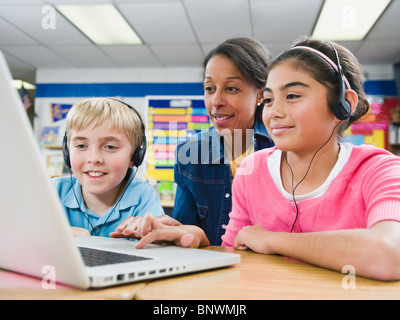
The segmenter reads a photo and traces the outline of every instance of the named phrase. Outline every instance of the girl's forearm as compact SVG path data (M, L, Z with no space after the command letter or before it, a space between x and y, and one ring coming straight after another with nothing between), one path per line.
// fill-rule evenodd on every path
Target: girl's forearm
M350 265L354 267L357 275L382 280L387 280L400 279L400 264L398 250L396 251L383 240L381 235L375 231L370 229L355 229L353 230L347 230L305 233L298 233L294 234L290 233L277 232L271 239L270 246L277 254L288 256L316 265L341 272L344 266Z

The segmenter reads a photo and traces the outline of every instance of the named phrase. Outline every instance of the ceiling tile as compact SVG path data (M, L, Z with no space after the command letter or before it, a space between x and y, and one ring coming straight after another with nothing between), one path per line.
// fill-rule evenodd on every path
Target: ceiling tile
M24 70L34 70L35 68L34 66L11 55L6 52L3 52L5 58L9 67L17 71Z
M140 46L104 46L100 47L102 51L106 53L119 67L129 68L138 67L162 67L162 65L153 54L145 44Z
M4 51L20 59L25 62L30 64L38 68L56 68L60 67L62 68L69 67L73 67L73 65L60 57L56 54L50 50L44 47L40 46L27 46L9 47L4 47Z
M115 63L95 45L91 45L89 46L52 46L52 50L67 61L71 62L75 67L80 68L98 68L105 67L103 68L115 67L119 66Z
M203 58L204 58L199 49L198 45L188 45L183 44L179 45L152 45L151 48L152 50L165 67L178 67L176 66L185 67L201 67Z
M247 0L200 0L183 0L192 23L196 31L197 36L200 42L205 43L210 43L221 42L229 38L242 36L251 37L252 33L248 2Z
M400 21L399 17L400 13L400 0L393 0L389 7L389 9L385 11L381 17L377 22L373 29L367 36L367 40L374 40L391 39L396 40L397 44L400 45Z
M151 3L164 4L169 3L173 3L180 2L180 0L113 0L114 3L118 4L122 4L127 3L131 4L146 3L146 4Z
M41 5L45 4L44 0L0 0L0 5L22 5L43 4Z
M14 79L23 79L28 82L33 83L35 82L35 67L25 62L20 60L9 54L5 52L3 52L5 58Z
M147 44L195 43L196 39L188 20L183 6L179 0L178 2L158 3L122 4L118 6L123 13L124 16L143 40Z
M0 31L1 29L0 38L0 44L5 46L24 45L37 45L37 42L36 42L22 31L12 25L2 18L0 18Z
M304 0L300 1L296 0L251 0L251 11L254 27L254 35L256 39L266 42L271 41L278 41L287 40L284 42L293 41L301 35L311 35L313 27L316 22L316 18L323 2L322 0Z
M112 4L113 1L111 0L46 0L47 3L53 5L66 5L64 4L73 5L77 4L79 5L98 4Z
M357 51L356 55L360 62L366 64L382 64L389 63L400 62L400 48L399 43L391 40L372 40L363 43Z

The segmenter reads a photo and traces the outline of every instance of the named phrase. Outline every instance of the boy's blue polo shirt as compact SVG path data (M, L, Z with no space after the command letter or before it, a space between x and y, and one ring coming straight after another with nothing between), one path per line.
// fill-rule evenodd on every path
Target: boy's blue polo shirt
M143 216L148 212L156 216L164 215L164 213L160 200L156 191L151 185L135 177L132 182L126 187L126 189L117 205L110 208L105 214L100 217L95 213L87 208L84 202L81 190L81 186L74 176L71 184L71 177L62 177L52 179L55 188L59 195L71 226L84 228L90 231L91 235L109 237L109 234L115 230L128 216ZM130 180L134 173L132 169ZM91 220L89 224L87 219Z

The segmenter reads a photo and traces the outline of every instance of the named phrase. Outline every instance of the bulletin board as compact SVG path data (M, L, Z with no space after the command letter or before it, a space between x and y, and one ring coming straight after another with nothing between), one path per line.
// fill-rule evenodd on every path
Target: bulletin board
M371 96L369 97L370 107L369 112L361 119L350 126L346 131L342 139L342 142L350 142L355 145L369 144L384 149L389 149L388 136L389 138L389 124L392 118L391 111L397 107L398 103L397 98L387 97Z
M184 141L189 137L203 130L209 129L210 125L210 120L204 104L204 96L151 96L146 98L148 109L148 123L147 138L148 142L147 163L147 180L166 181L174 181L175 150L178 144Z

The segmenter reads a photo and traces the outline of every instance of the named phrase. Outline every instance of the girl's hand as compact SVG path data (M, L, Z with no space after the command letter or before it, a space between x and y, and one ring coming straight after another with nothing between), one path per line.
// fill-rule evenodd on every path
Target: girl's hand
M247 226L242 228L235 237L233 245L235 249L241 250L245 250L250 249L255 252L259 253L268 254L275 254L275 252L271 249L270 242L274 233L274 232L269 231L258 225L254 226Z

